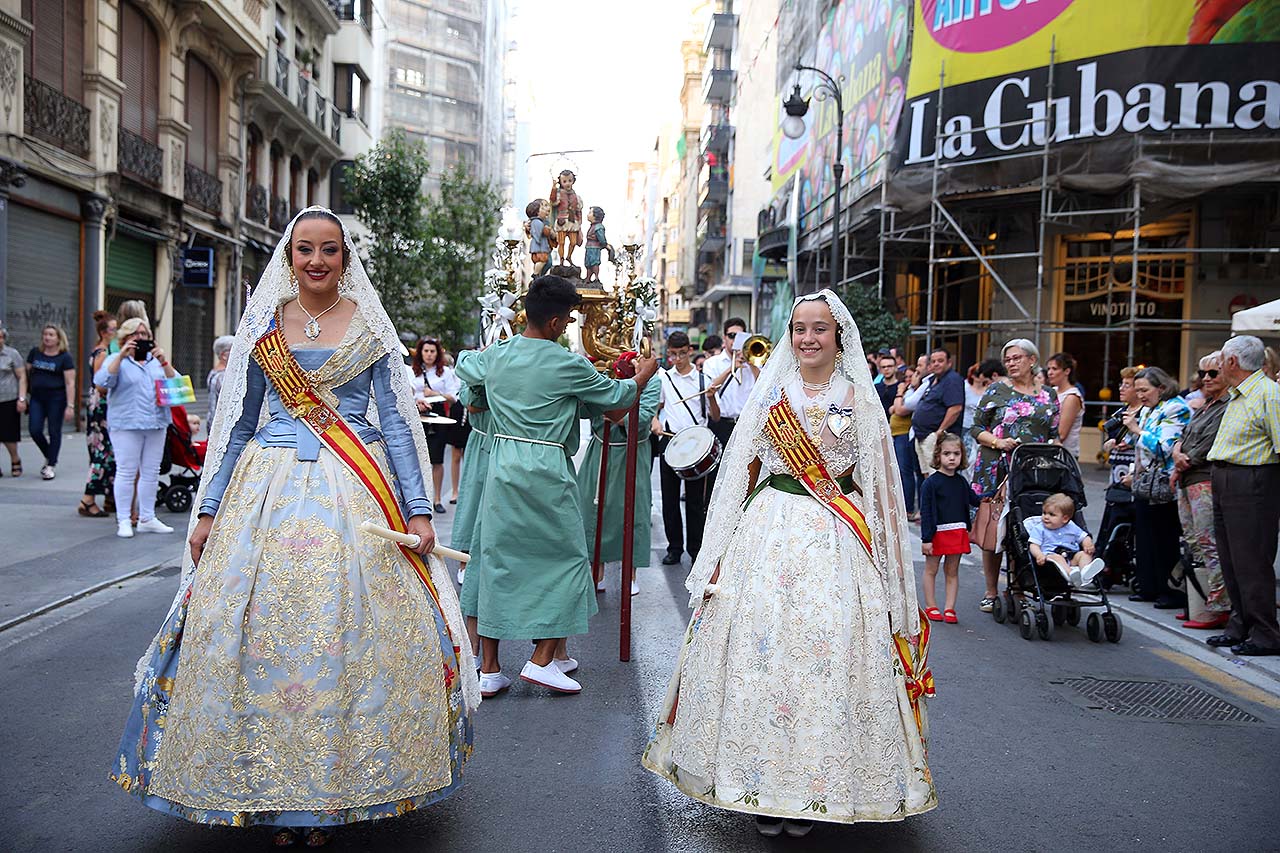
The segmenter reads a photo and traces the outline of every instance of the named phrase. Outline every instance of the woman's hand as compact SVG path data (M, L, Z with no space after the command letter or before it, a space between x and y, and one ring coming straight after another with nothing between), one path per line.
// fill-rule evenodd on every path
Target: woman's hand
M1019 446L1019 440L1012 438L1007 437L1003 438L998 438L993 442L993 446L998 450L1002 452L1011 452Z
M64 421L68 423L73 422L75 417L75 411L74 406L70 405L65 407L64 417Z
M409 519L407 525L407 532L419 536L421 540L417 548L413 549L416 553L424 556L429 554L434 550L436 543L436 534L430 517L425 515L416 515Z
M152 349L151 353L155 359L163 365L167 363L166 357L163 349L157 346Z
M1125 426L1130 432L1136 435L1141 433L1141 426L1138 422L1138 416L1136 412L1126 411L1122 419Z
M416 407L420 413L425 413L428 409L428 405L424 399L419 398L415 400Z
M1102 450L1105 452L1109 453L1116 447L1116 443L1115 439L1108 439L1103 443Z
M214 517L208 514L201 514L189 540L189 545L193 563L198 566L201 557L212 528Z

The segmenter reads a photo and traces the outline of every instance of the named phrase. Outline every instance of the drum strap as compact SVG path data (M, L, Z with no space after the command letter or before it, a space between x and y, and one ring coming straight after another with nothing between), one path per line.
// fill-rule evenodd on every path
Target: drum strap
M705 389L705 375L699 368L698 373L700 406L702 413L704 424L707 419ZM671 370L665 370L668 381L679 399L687 395L683 394L670 376ZM689 406L686 398L681 403L686 409L695 425L701 425L697 417Z

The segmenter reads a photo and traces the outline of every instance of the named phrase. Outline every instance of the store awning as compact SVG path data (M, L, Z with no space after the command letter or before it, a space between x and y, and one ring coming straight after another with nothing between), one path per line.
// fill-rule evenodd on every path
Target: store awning
M1280 299L1237 312L1232 316L1232 333L1259 333L1271 336L1280 336Z

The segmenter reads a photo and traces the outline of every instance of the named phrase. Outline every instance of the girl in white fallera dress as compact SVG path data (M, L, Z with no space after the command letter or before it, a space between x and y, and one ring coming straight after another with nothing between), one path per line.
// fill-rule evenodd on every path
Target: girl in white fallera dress
M796 299L789 325L789 341L773 348L729 443L711 504L704 544L687 583L695 609L654 735L641 762L691 797L716 806L757 815L757 826L765 835L804 835L814 820L845 823L898 820L933 809L938 802L926 760L927 717L923 701L934 692L927 662L928 625L917 609L906 516L893 447L879 400L867 375L860 337L848 310L830 290Z

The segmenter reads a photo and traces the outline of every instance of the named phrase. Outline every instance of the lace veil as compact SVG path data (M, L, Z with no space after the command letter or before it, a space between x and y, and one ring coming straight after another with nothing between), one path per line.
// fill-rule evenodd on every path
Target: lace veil
M279 305L297 296L297 285L288 274L287 248L297 219L308 212L333 213L324 207L312 206L300 212L288 225L246 307L238 325L214 418L209 427L209 439L202 477L194 504L198 509L211 482L223 464L232 429L241 417L247 390L247 377L253 346L266 331ZM357 303L356 314L365 324L368 335L380 342L383 352L392 357L392 364L399 364L402 356L401 342L359 258L349 232L343 229L349 263L339 282L339 293ZM441 558L431 555L426 558L447 626L460 651L459 668L466 705L474 709L480 701L476 670L457 596L448 570ZM407 370L391 370L397 414L404 420L414 440L418 461L429 495L432 488L432 469ZM190 588L195 568L184 539L181 583L169 613L171 617ZM138 664L135 686L140 687L149 653ZM193 510L187 531L189 539L199 515ZM378 423L375 403L371 401L369 416L372 423ZM265 417L266 401L258 419Z
M893 445L884 411L869 374L859 331L846 305L830 289L796 298L791 314L802 301L825 300L838 326L842 352L835 369L854 385L854 414L858 443L858 461L854 473L863 490L861 506L872 532L876 561L882 579L893 630L914 638L920 631L912 558L904 501ZM744 517L743 502L749 486L749 466L757 454L752 444L766 422L771 391L785 387L799 375L799 366L791 345L789 326L759 375L727 446L710 504L702 547L687 580L691 608L699 606L704 589L737 533Z

